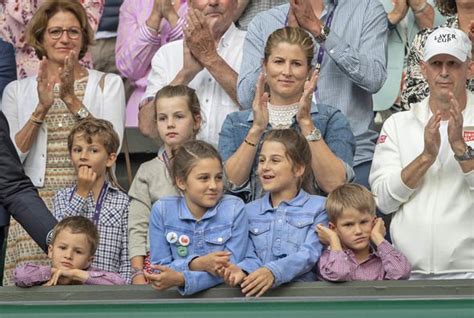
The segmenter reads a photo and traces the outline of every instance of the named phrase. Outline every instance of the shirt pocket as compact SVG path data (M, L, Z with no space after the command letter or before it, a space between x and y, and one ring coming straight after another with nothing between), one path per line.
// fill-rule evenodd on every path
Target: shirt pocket
M298 212L296 213L287 213L286 218L288 233L287 241L290 245L294 252L298 251L300 246L305 243L306 237L309 230L316 230L311 228L314 222L314 213L304 213Z
M270 248L271 224L271 220L249 220L249 226L250 238L253 244L258 257L263 261L265 258L267 253Z
M206 243L208 247L210 252L223 251L227 242L228 242L232 235L232 224L226 224L228 225L223 225L207 229L205 235L204 235Z

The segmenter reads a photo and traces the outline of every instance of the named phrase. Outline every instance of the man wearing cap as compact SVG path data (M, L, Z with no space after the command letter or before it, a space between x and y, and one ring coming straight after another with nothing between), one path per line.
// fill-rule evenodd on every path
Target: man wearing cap
M430 95L422 101L413 105L410 111L394 114L384 123L376 148L369 180L379 208L385 214L394 213L391 225L392 240L396 248L407 256L412 265L412 279L437 279L474 278L474 217L474 150L474 94L467 90L465 84L470 75L473 64L471 56L471 42L466 34L461 30L449 28L439 28L427 38L421 68L430 90Z

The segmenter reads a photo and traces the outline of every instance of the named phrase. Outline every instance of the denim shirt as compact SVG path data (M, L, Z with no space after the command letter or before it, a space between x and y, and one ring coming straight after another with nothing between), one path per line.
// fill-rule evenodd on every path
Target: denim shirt
M218 251L231 251L230 262L237 263L243 259L248 251L248 221L244 209L244 203L239 198L225 194L215 207L208 209L199 221L194 217L187 207L184 197L177 196L163 197L153 205L150 220L150 226L149 230L151 263L167 266L176 271L184 273L185 286L178 289L181 294L188 295L201 291L222 283L222 279L202 271L193 271L189 270L189 264L194 258ZM187 250L187 255L182 257L178 253L178 243L171 244L167 240L167 233L175 232L177 236L186 235L190 238Z
M316 273L312 271L322 252L322 246L315 230L317 224L321 223L327 226L328 220L325 208L325 197L310 195L301 189L297 196L288 202L282 202L275 208L271 207L270 196L267 192L262 198L245 205L245 210L249 220L251 248L253 247L258 257L265 267L271 271L275 278L274 286L293 281L316 281ZM252 260L241 262L240 267L246 271L253 266Z
M325 104L317 104L313 103L310 111L312 120L315 126L321 131L322 137L333 153L345 163L346 173L346 180L350 181L354 178L354 173L352 168L355 151L355 139L350 127L349 123L340 110ZM228 160L237 150L243 142L253 124L253 113L250 109L245 111L235 112L227 115L222 127L219 138L218 149L224 161ZM227 184L230 193L241 196L247 203L261 197L262 191L256 172L258 164L258 159L261 149L264 137L272 128L268 125L261 139L258 144L257 152L254 159L250 175L247 182L242 185L233 185ZM299 127L294 118L291 128L300 131ZM314 182L314 193L320 193L316 182Z

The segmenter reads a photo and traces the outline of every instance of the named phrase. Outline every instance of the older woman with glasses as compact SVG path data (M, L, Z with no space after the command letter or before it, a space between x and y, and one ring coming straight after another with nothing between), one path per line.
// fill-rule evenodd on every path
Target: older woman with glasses
M56 190L70 185L74 180L74 169L70 161L67 146L67 136L77 121L90 116L97 117L111 121L121 139L123 135L124 123L125 99L123 86L120 76L113 74L109 74L87 69L79 64L79 60L86 54L88 47L93 40L93 32L88 22L86 12L78 0L51 0L44 3L32 18L27 36L28 43L33 47L40 62L38 75L12 82L6 87L3 95L2 108L9 122L12 138L23 163L25 171L39 191L40 196L51 210L52 200ZM46 262L46 256L17 224L12 222L8 238L4 280L6 284L11 283L11 271L22 262L36 260L40 264Z

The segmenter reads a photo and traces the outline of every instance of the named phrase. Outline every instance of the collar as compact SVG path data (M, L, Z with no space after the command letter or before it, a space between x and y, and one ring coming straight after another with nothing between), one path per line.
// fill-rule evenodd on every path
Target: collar
M377 251L372 244L373 243L369 243L369 257L363 262L359 264L363 264L375 258L379 257L377 253ZM343 248L344 253L349 257L356 263L358 263L354 253L351 249Z
M312 104L310 112L311 114L315 114L319 112L317 104L313 101ZM253 111L251 111L250 110L249 115L247 119L248 122L253 122Z
M232 45L232 40L239 31L240 30L236 27L234 23L232 23L223 35L219 41L219 47L227 48L228 47Z
M187 220L196 221L196 218L187 207L185 199L183 195L182 197L179 197L178 210L178 215L179 219L183 220ZM219 207L221 201L219 201L214 207L207 209L200 221L211 218L212 217L216 215L218 207Z
M431 116L431 111L428 104L429 100L429 95L420 102L416 103L412 105L412 110L416 118L425 126ZM474 106L474 93L468 90L466 90L467 97L466 102L466 106L463 112L465 122L466 120L468 118L473 118L469 116L473 110ZM463 126L466 126L466 121Z
M279 206L279 207L283 205L284 206L299 207L303 207L306 202L310 199L310 195L302 189L301 188L296 197L287 202L288 201L282 201ZM270 203L270 193L267 192L262 198L262 202L260 211L258 213L262 215L267 212L272 212L277 209L273 207Z

